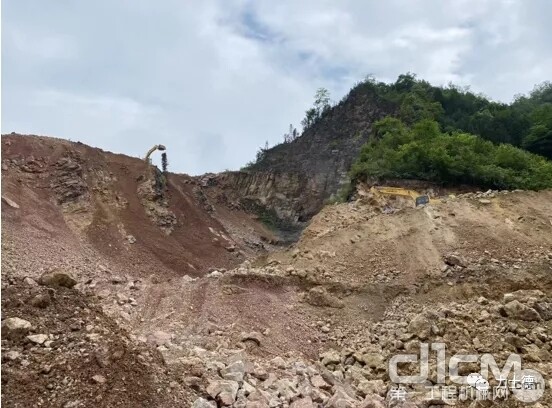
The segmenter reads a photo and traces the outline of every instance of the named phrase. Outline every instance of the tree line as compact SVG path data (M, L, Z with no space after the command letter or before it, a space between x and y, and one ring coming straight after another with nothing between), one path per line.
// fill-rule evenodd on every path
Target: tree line
M426 180L452 185L465 184L497 189L529 189L538 190L552 187L552 162L543 157L505 143L496 144L475 135L457 130L443 133L438 122L431 119L422 119L409 126L399 118L387 117L374 124L375 137L363 146L358 158L351 168L350 174L353 186L356 181L371 178L390 178Z
M492 101L480 94L476 94L465 88L450 84L445 87L437 87L424 80L418 80L414 74L408 73L399 76L396 82L389 84L376 81L373 77L369 77L350 91L371 93L375 99L385 106L392 116L399 118L408 126L424 119L430 119L436 121L444 132L453 132L458 130L479 136L494 143L508 143L548 158L552 158L552 82L545 82L537 86L527 95L517 95L511 104Z

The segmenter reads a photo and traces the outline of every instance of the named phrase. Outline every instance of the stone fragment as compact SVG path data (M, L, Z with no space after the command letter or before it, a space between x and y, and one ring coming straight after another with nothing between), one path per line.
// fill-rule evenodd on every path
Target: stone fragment
M504 306L504 310L507 316L513 318L519 319L525 321L537 321L541 320L541 316L539 314L536 310L525 305L521 303L517 300L513 300Z
M48 335L44 334L35 334L33 335L28 335L26 338L30 341L36 344L42 345L48 338Z
M62 287L71 288L75 286L77 282L73 277L66 273L59 271L55 270L53 271L44 273L39 279L39 284L46 286L53 287Z
M16 337L19 335L23 335L27 333L31 330L32 326L30 322L26 320L16 317L11 317L13 318L8 318L3 321L1 325L2 327L2 337L7 336L5 337L11 338Z

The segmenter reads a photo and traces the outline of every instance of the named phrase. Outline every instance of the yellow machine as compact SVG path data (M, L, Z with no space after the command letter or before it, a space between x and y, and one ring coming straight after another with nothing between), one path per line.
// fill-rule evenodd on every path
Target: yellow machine
M161 145L160 144L152 147L147 153L145 157L145 161L149 164L149 159L152 153L157 150L161 151L165 151L166 149L167 148L163 145Z
M437 202L440 200L431 198L427 195L423 195L413 190L397 187L374 186L369 189L374 194L379 194L411 198L414 202L416 206L426 204L433 202Z

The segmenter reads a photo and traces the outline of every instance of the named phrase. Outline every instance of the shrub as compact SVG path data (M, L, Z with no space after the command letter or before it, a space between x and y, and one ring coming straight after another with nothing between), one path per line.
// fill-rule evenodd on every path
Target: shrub
M541 156L530 153L508 144L496 145L477 136L462 132L442 133L437 122L427 119L419 121L407 128L399 119L387 117L375 124L375 137L363 146L358 158L351 168L351 179L354 181L370 177L419 179L440 182L444 184L471 184L486 188L513 189L537 189L552 188L552 163Z

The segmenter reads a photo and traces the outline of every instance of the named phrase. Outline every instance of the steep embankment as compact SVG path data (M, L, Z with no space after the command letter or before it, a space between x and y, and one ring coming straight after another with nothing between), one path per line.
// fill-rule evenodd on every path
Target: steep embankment
M347 174L361 147L368 140L374 122L393 112L393 107L384 101L378 100L371 90L359 87L352 90L348 97L331 109L299 138L292 142L278 145L268 150L263 159L244 171L226 173L220 176L221 183L228 186L238 200L241 196L246 205L255 205L269 211L273 211L285 222L294 224L306 222L321 209L325 201L338 192L343 185L348 182Z
M18 247L42 256L31 265L25 265L26 259L16 260L5 272L12 270L32 276L49 267L67 266L82 274L86 271L93 274L100 266L148 277L153 272L161 278L186 274L197 276L204 274L211 268L225 268L238 264L273 238L271 233L248 215L238 210L230 211L226 206L209 202L198 180L184 175L168 174L168 186L161 195L156 193L153 181L148 180L150 172L142 160L114 154L80 144L52 138L12 135L2 137L2 195L16 203L19 208L13 208L2 202L3 232L10 231L7 240L16 242Z

